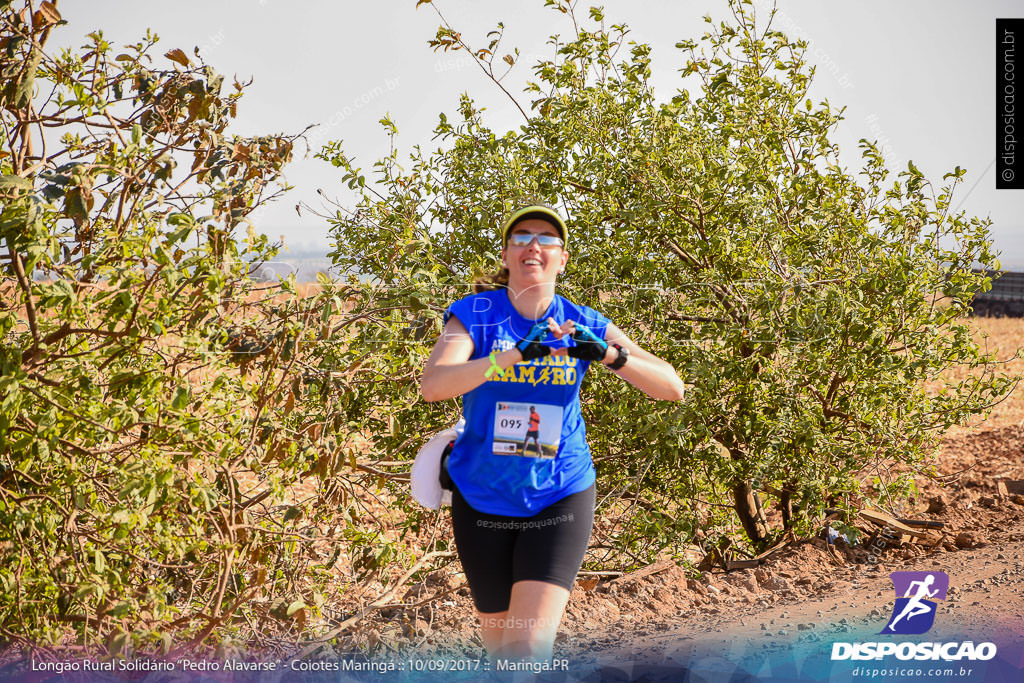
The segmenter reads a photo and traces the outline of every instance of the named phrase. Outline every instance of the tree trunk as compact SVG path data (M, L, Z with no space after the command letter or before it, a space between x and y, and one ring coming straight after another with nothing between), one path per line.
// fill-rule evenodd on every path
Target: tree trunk
M749 481L741 481L733 484L732 491L735 509L746 533L753 545L758 551L763 550L767 543L768 537L768 526L756 500L756 493L751 487Z
M769 534L769 528L756 493L748 481L733 481L731 488L731 492L733 499L733 506L749 539L754 547L760 551L766 547ZM723 435L713 442L719 449L722 457L727 457L737 461L742 461L745 457L744 453L728 435Z
M780 493L779 498L779 508L782 515L784 529L788 530L792 527L793 521L792 495L794 488L791 484L787 484Z

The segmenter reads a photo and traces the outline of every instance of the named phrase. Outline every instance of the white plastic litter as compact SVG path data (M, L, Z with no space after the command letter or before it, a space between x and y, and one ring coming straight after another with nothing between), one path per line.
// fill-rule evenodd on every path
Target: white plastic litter
M465 420L461 419L454 427L443 430L434 435L419 451L414 461L411 472L411 491L414 499L428 509L437 509L442 505L451 505L451 490L442 489L439 478L441 457L445 448L449 442L461 435L465 427Z

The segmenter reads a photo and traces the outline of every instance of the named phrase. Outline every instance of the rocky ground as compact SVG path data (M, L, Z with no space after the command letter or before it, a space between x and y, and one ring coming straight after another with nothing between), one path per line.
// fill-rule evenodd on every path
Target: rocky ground
M646 659L672 661L672 655L699 641L704 648L771 650L833 640L845 632L879 632L889 618L895 595L889 573L898 570L941 570L950 574L949 598L940 605L933 633L985 639L995 626L1024 638L1024 497L1019 494L999 495L997 480L1024 480L1024 426L1004 426L996 429L968 431L945 440L937 468L945 486L930 480L919 481L920 495L899 513L904 516L943 522L941 537L933 547L897 542L871 552L861 544L849 546L841 540L830 546L823 538L797 539L764 560L760 567L726 572L715 569L696 578L671 563L658 564L641 573L609 580L580 580L573 591L556 644L556 655L611 662L641 652ZM397 647L474 657L483 656L469 594L457 571L437 573L405 594L404 604L429 599L421 608L386 610L349 644L381 656Z
M899 570L943 570L950 575L950 594L942 607L935 627L962 635L990 628L995 620L1024 633L1024 496L998 497L996 479L1024 480L1024 428L1008 428L961 437L946 443L939 470L951 476L956 468L967 471L943 491L933 484L923 482L920 509L908 516L944 522L944 539L930 550L912 543L894 545L872 554L860 546L849 547L840 541L833 553L823 539L799 540L769 558L757 569L705 572L699 580L688 578L679 567L633 581L616 581L592 591L575 590L567 614L564 645L572 649L614 648L622 639L620 628L632 628L636 638L646 639L653 648L687 635L700 636L706 642L719 638L724 645L739 638L750 640L798 634L798 639L813 640L866 625L878 632L889 618L894 594L889 572Z

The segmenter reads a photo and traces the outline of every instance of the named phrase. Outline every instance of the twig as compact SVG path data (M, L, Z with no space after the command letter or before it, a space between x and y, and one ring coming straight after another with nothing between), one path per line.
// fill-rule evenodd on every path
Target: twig
M439 558L450 558L455 556L456 552L446 551L435 551L425 555L383 594L370 604L361 610L354 616L344 621L319 639L312 642L301 650L294 658L302 659L317 651L326 643L337 636L352 625L360 621L370 613L385 607L394 596L398 588L408 581L414 574L430 561Z

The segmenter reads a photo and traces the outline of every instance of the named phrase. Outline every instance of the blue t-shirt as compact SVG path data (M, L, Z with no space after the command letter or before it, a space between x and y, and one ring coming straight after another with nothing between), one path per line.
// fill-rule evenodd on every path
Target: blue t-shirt
M473 508L484 513L524 517L531 516L568 495L587 489L596 479L580 408L579 387L590 363L566 356L550 356L516 364L500 374L495 372L486 382L461 397L466 427L457 440L448 461L448 470L456 487ZM513 306L504 288L461 298L444 311L445 324L453 314L469 332L474 345L472 360L511 348L528 334L536 322L552 317L559 325L570 319L587 326L602 339L610 320L596 311L556 295L547 312L536 321L523 317ZM543 342L553 348L572 346L570 335L557 339L549 333Z

